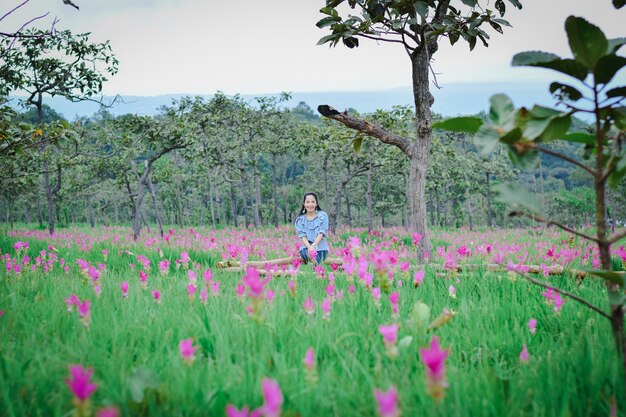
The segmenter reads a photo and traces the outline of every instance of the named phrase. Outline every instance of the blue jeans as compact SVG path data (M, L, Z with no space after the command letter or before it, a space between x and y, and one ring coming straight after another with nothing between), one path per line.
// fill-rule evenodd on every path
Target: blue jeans
M318 250L317 253L316 260L318 264L321 264L326 258L328 254L328 250ZM300 249L300 255L303 260L307 262L311 261L308 255L308 248L304 247Z

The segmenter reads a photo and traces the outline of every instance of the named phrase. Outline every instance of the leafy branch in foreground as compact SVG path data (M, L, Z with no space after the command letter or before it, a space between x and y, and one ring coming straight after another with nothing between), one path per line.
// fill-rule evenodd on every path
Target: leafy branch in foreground
M626 66L626 57L616 54L626 42L626 38L607 39L602 30L581 17L569 16L564 24L573 58L563 58L551 53L536 51L518 53L513 57L512 65L547 68L572 78L574 83L552 82L549 88L557 102L557 109L536 105L530 109L524 107L516 109L507 95L499 94L491 97L489 114L485 120L469 117L448 119L434 125L435 128L473 133L475 144L484 155L491 153L499 143L507 146L510 159L521 168L535 167L541 151L579 167L594 179L596 232L595 237L585 235L554 220L543 219L536 207L508 186L501 187L500 200L521 206L526 210L513 213L523 215L554 225L597 244L602 269L587 271L604 279L608 293L610 311L607 315L587 301L563 292L602 314L610 320L617 349L626 372L626 342L624 334L624 279L614 272L611 260L611 246L626 236L625 232L618 232L611 237L607 236L606 199L607 185L616 188L626 175L626 152L623 147L626 128L626 86L614 86L615 75ZM561 140L584 145L585 155L591 155L590 160L586 163L542 146L556 140ZM586 114L594 119L593 133L569 132L574 114ZM614 2L615 8L622 8L624 2ZM541 286L535 279L530 281Z

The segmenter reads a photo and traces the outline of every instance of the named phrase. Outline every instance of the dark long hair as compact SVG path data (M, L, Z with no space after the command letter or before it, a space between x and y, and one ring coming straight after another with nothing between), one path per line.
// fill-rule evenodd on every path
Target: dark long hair
M306 209L304 204L308 196L312 196L315 198L316 202L316 208L317 212L322 210L320 206L319 205L319 200L317 194L313 192L309 192L304 194L302 206L298 215L299 216L306 214Z

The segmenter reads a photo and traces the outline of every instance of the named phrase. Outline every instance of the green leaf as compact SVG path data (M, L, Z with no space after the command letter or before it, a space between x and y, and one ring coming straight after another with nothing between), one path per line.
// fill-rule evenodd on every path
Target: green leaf
M319 28L323 28L327 26L329 26L340 20L334 17L330 16L322 19L317 22L316 25Z
M620 38L610 39L608 41L608 47L609 53L616 53L625 43L626 45L626 40L625 36Z
M363 139L363 137L362 135L358 135L353 139L352 144L354 150L356 154L360 153Z
M513 56L511 64L513 66L535 66L538 64L543 63L550 62L561 59L558 55L551 53L540 51L527 51L525 52L518 53Z
M613 271L598 270L588 269L583 268L582 270L589 273L600 277L606 280L617 284L621 287L624 287L625 282L624 275Z
M622 180L626 175L626 156L622 155L616 163L616 167L615 168L609 177L608 180L609 185L615 190L620 184Z
M476 6L477 2L477 0L461 0L464 5L474 8Z
M522 4L517 0L509 0L510 3L516 7L516 8L521 10L522 8Z
M473 139L476 146L481 156L486 156L490 154L495 148L500 140L500 136L493 126L489 125L482 125L479 129Z
M571 115L565 115L560 117L555 117L551 119L547 127L538 138L538 142L547 142L556 140L561 138L566 134L569 129L571 125Z
M600 58L604 56L608 50L608 42L603 32L596 26L590 23L586 20L582 18L574 16L569 16L566 20L565 27L568 37L570 48L576 60L588 68L593 69Z
M347 38L343 38L343 41L344 45L351 49L359 46L359 41L357 38L353 37L349 37Z
M503 94L495 94L490 97L490 105L489 120L499 126L503 127L511 123L514 118L515 112L515 108L511 99L507 96Z
M526 149L522 152L518 151L518 146L517 148L514 143L513 145L509 145L508 154L513 164L523 170L529 170L536 169L538 165L539 161L539 151L535 149Z
M607 98L620 97L626 97L626 86L620 86L622 87L617 87L607 91L606 94Z
M333 42L334 45L338 36L339 35L334 34L330 34L323 37L318 41L317 45L322 45L328 42Z
M429 7L427 3L423 1L415 1L414 6L416 14L420 16L422 20L422 22L424 22L426 18L428 13Z
M430 321L431 310L430 307L422 302L416 302L413 306L411 311L410 316L411 321L415 323L420 329L424 325Z
M433 128L446 130L451 131L464 132L468 133L475 134L482 125L484 121L480 118L476 117L458 117L454 118L449 118L439 122L433 123Z
M506 183L502 183L493 187L496 200L507 204L525 209L527 212L536 213L540 213L540 204L535 194L532 194L522 187L516 184Z
M398 347L401 349L407 348L411 343L413 339L413 337L411 336L404 336L398 343Z
M147 389L154 389L158 386L159 382L157 374L151 369L144 367L134 368L129 379L129 384L133 401L139 403L143 402L144 396L144 391Z
M582 81L587 77L589 70L583 65L572 59L562 59L556 55L544 52L536 51L517 53L512 60L512 66L530 66L551 69L578 79Z
M562 139L569 142L580 143L588 145L596 145L596 137L592 134L580 132L576 132L574 133L570 133L562 137Z
M505 4L503 0L496 0L495 5L496 10L498 11L501 17L505 15L506 9L506 8Z
M595 81L600 84L608 84L612 80L616 73L626 65L626 57L616 56L618 55L611 54L603 57L599 60L594 70Z
M577 89L567 84L556 82L552 82L548 90L560 100L576 101L583 97L582 93Z

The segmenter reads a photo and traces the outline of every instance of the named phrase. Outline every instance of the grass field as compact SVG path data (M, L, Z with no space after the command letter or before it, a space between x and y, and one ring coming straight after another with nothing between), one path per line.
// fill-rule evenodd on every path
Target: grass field
M335 255L362 254L361 269L350 275L329 266L315 272L311 265L300 265L298 275L274 277L261 287L256 298L242 281L243 273L224 272L216 267L217 262L244 253L251 259L282 257L296 253L295 240L289 227L275 229L239 230L172 230L167 241L153 236L133 243L129 228L63 229L52 239L40 231L23 228L0 235L0 376L0 416L45 416L94 415L103 408L114 407L122 416L225 416L227 406L258 408L265 402L261 384L265 377L279 384L283 399L280 409L283 416L375 416L381 413L373 392L397 387L399 412L404 416L609 416L612 403L620 416L626 408L626 387L607 319L568 298L560 308L547 304L544 290L510 271L495 272L479 266L468 273L453 272L456 265L560 264L567 267L592 266L598 252L555 229L460 231L436 231L432 239L435 247L427 266L416 265L411 236L396 228L368 234L366 230L342 231L329 239ZM429 395L426 372L418 351L428 345L434 335L450 353L445 363L446 390L442 400ZM604 283L595 277L577 281L566 274L539 278L608 309ZM94 369L92 380L98 387L80 407L66 382L72 364ZM390 356L378 326L398 323L397 357ZM89 300L89 313L81 316L74 305L70 312L65 301L73 294L82 302ZM180 342L190 338L197 350L186 358L180 352ZM315 368L304 366L307 349L314 349ZM447 322L435 327L444 309L454 311ZM388 296L397 292L399 312L395 315ZM426 272L421 286L413 286L414 273ZM309 296L316 306L310 315L302 306ZM160 273L159 262L170 261L167 274ZM28 250L15 251L16 242L28 242ZM363 241L358 249L348 239L357 236ZM536 333L532 335L527 322L537 320ZM519 358L525 344L529 354L527 362ZM372 289L365 284L364 275L373 275ZM122 294L121 283L128 282L127 298ZM138 271L148 274L143 284ZM378 303L372 295L382 290ZM616 247L615 257L626 253ZM190 283L198 290L190 296ZM213 277L204 280L208 268Z

